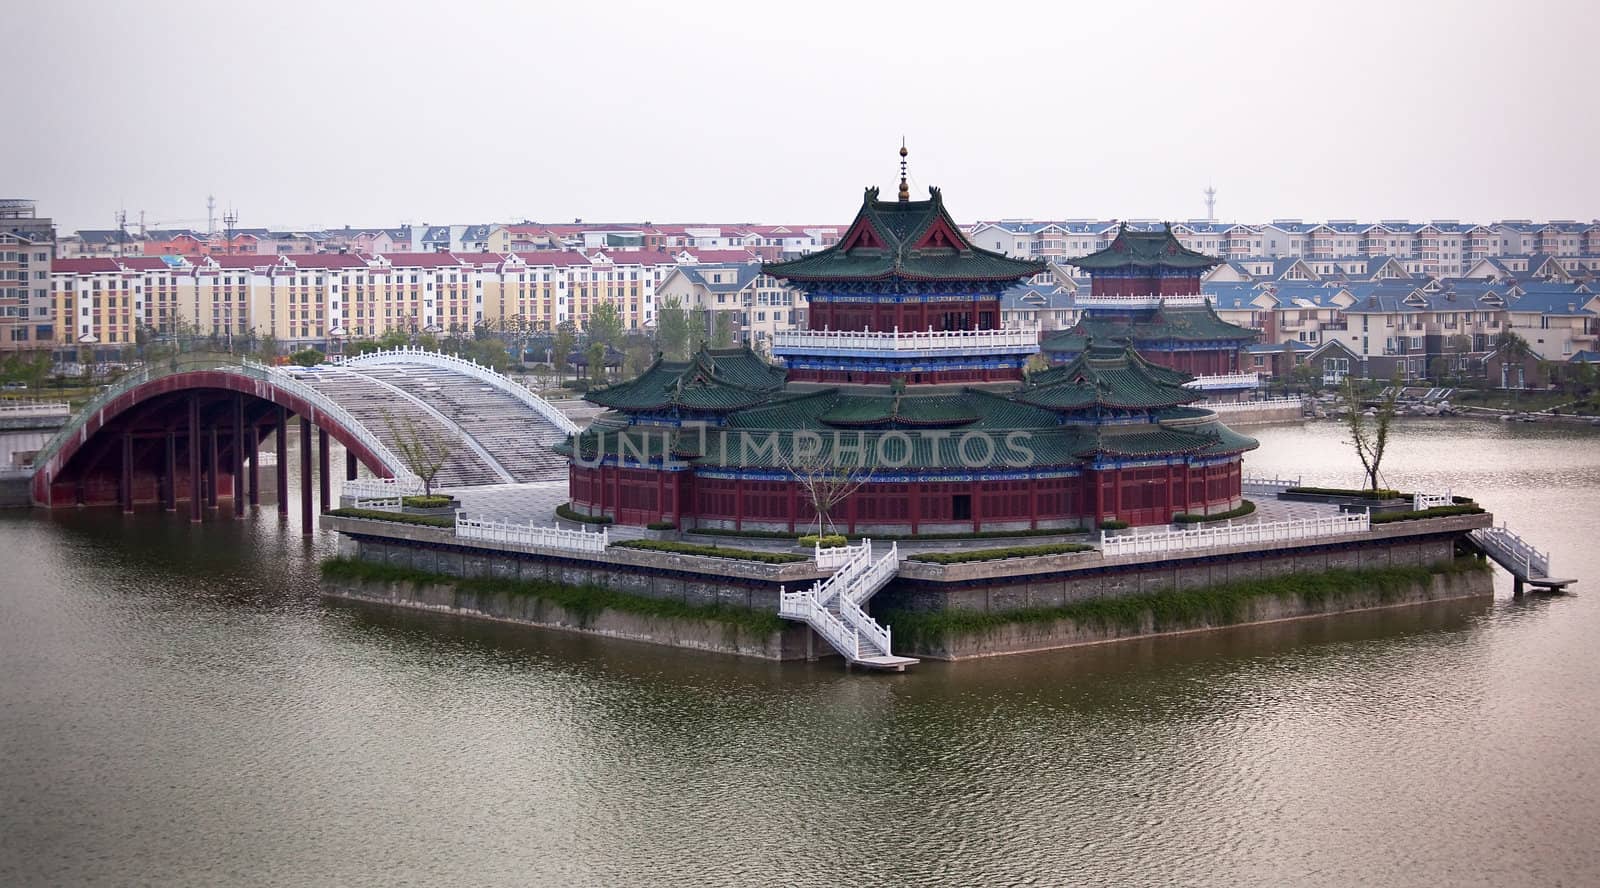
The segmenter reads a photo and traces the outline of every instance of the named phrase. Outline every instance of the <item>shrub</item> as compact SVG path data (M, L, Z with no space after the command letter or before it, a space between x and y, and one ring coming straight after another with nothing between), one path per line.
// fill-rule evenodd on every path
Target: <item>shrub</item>
M800 562L807 560L804 556L792 553L764 552L671 541L643 540L629 540L612 544L613 546L700 556L726 558L772 564Z
M341 517L448 528L453 528L455 524L454 516L415 515L371 509L349 508L332 509L328 514Z
M820 537L815 534L809 534L800 537L798 541L801 546L808 547L814 547L829 548L847 546L847 540L844 534L827 534Z
M583 514L572 509L569 502L557 506L555 511L558 516L565 519L582 523L597 524L613 524L615 520L608 516L600 515L594 516Z
M1093 551L1094 547L1089 545L1073 543L1061 543L1032 546L1008 547L964 551L921 553L908 556L907 560L945 564L956 564L961 563Z
M1476 503L1469 503L1435 507L1430 509L1381 513L1374 513L1371 517L1371 524L1377 524L1446 517L1470 514L1479 514L1485 511Z
M1173 522L1180 524L1190 524L1232 519L1249 515L1256 511L1256 505L1251 501L1245 500L1239 507L1219 513L1205 514L1185 513L1174 515Z
M1128 522L1113 519L1100 522L1099 527L1103 530L1116 530L1125 529L1130 526Z
M454 501L452 497L444 495L413 495L402 497L402 505L417 508L443 508L452 505Z
M314 348L305 348L290 355L290 361L298 366L309 367L315 366L323 362L324 358L324 354Z
M542 599L557 605L585 624L602 610L608 609L647 616L707 620L731 625L762 634L781 630L786 623L774 612L750 610L722 604L700 605L669 599L657 599L621 592L597 585L574 586L546 581L483 577L460 578L402 567L334 557L321 563L321 572L324 579L336 581L405 582L449 584L462 593L523 595Z
M1371 499L1371 498L1386 499L1409 498L1411 494L1388 489L1369 490L1365 489L1329 488L1301 486L1288 488L1283 492L1291 494L1300 494L1326 496L1338 496Z
M663 531L672 530L676 529L675 523L670 521L649 522L646 526L648 530Z

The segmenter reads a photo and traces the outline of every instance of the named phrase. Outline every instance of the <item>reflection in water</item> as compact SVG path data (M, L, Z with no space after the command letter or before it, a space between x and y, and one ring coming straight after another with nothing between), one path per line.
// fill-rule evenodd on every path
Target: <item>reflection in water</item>
M1562 572L1585 578L1576 596L1447 604L956 664L926 663L906 675L845 674L835 663L779 665L318 600L314 564L333 544L279 524L273 510L191 526L179 516L82 512L0 514L0 754L0 884L315 884L1064 884L1581 884L1600 873L1589 825L1600 811L1596 778L1596 609L1581 592L1600 577L1586 530L1600 486L1600 438L1589 432L1434 421L1401 428L1387 475L1393 486L1468 491L1553 554ZM1265 429L1251 471L1352 484L1358 472L1334 425Z

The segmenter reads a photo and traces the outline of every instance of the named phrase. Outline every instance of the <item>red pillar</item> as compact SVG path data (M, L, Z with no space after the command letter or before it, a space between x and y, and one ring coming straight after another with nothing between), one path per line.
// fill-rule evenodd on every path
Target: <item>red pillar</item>
M917 534L920 521L921 493L920 482L913 481L909 485L909 496L908 511L910 522L910 530L913 535Z
M133 441L131 433L124 433L122 437L120 492L121 505L125 513L132 513L134 509L133 476L134 471L133 462Z
M165 474L162 493L165 511L176 511L176 492L175 479L177 463L176 454L176 432L170 428L166 431L165 464Z
M192 393L189 398L188 430L190 517L191 522L198 522L202 520L201 459L201 446L199 422L198 396Z
M308 418L300 417L300 450L301 484L300 498L302 527L302 534L308 536L312 534L313 510L312 504L313 492L311 486L313 471L311 436L311 424Z
M745 483L741 478L734 481L735 489L735 530L742 530L742 523L744 499L744 491Z
M235 395L233 435L232 484L233 511L236 517L243 517L245 501L243 488L244 482L245 434L243 395Z
M1037 530L1039 518L1038 511L1037 488L1037 479L1031 479L1027 484L1029 492L1029 510L1030 528Z
M319 511L325 513L330 510L331 490L331 480L329 446L329 437L325 429L318 427L318 434Z
M219 451L219 433L215 425L208 430L207 441L209 452L207 461L206 482L206 504L208 508L216 508L218 504L218 491L220 474Z
M287 509L288 486L287 471L288 464L287 431L287 409L279 407L276 423L276 454L277 458L276 475L276 490L280 523L289 521Z
M248 465L247 471L249 504L253 506L259 505L259 427L253 424L248 429L247 451Z
M982 507L981 486L976 482L972 482L969 487L969 495L971 502L971 514L974 532L980 532L982 528Z

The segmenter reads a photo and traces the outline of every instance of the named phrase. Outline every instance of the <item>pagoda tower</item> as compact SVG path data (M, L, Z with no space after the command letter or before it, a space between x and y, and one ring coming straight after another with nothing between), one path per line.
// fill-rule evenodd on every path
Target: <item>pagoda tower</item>
M1076 299L1084 314L1076 326L1048 337L1041 348L1054 363L1070 362L1088 349L1090 342L1120 341L1130 343L1142 357L1154 363L1197 376L1190 386L1202 391L1255 389L1256 378L1241 371L1240 352L1259 337L1257 332L1219 319L1201 291L1201 277L1222 260L1185 248L1165 225L1159 231L1133 231L1124 224L1107 248L1069 262L1091 274L1091 293Z
M1016 259L973 246L946 211L938 188L929 188L929 200L911 201L905 166L906 149L902 146L898 200L880 201L878 188L869 187L855 219L837 245L794 260L764 265L763 271L807 292L810 306L806 329L776 334L772 354L785 360L791 382L881 385L899 383L909 386L957 383L1019 382L1028 357L1038 351L1038 326L1005 329L1001 322L1000 293L1008 287L1045 269L1044 262Z

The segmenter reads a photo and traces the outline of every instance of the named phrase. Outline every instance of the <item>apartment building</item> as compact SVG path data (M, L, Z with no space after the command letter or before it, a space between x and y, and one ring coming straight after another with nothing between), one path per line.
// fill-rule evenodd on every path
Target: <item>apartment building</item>
M53 321L49 298L50 279L55 248L55 232L52 219L37 216L35 201L23 199L0 199L0 351L31 348L50 341L53 335Z
M691 312L709 337L715 332L718 313L732 314L736 339L768 355L776 332L804 328L805 294L761 272L761 264L754 262L726 263L677 265L666 274L656 291L661 299L674 299Z

